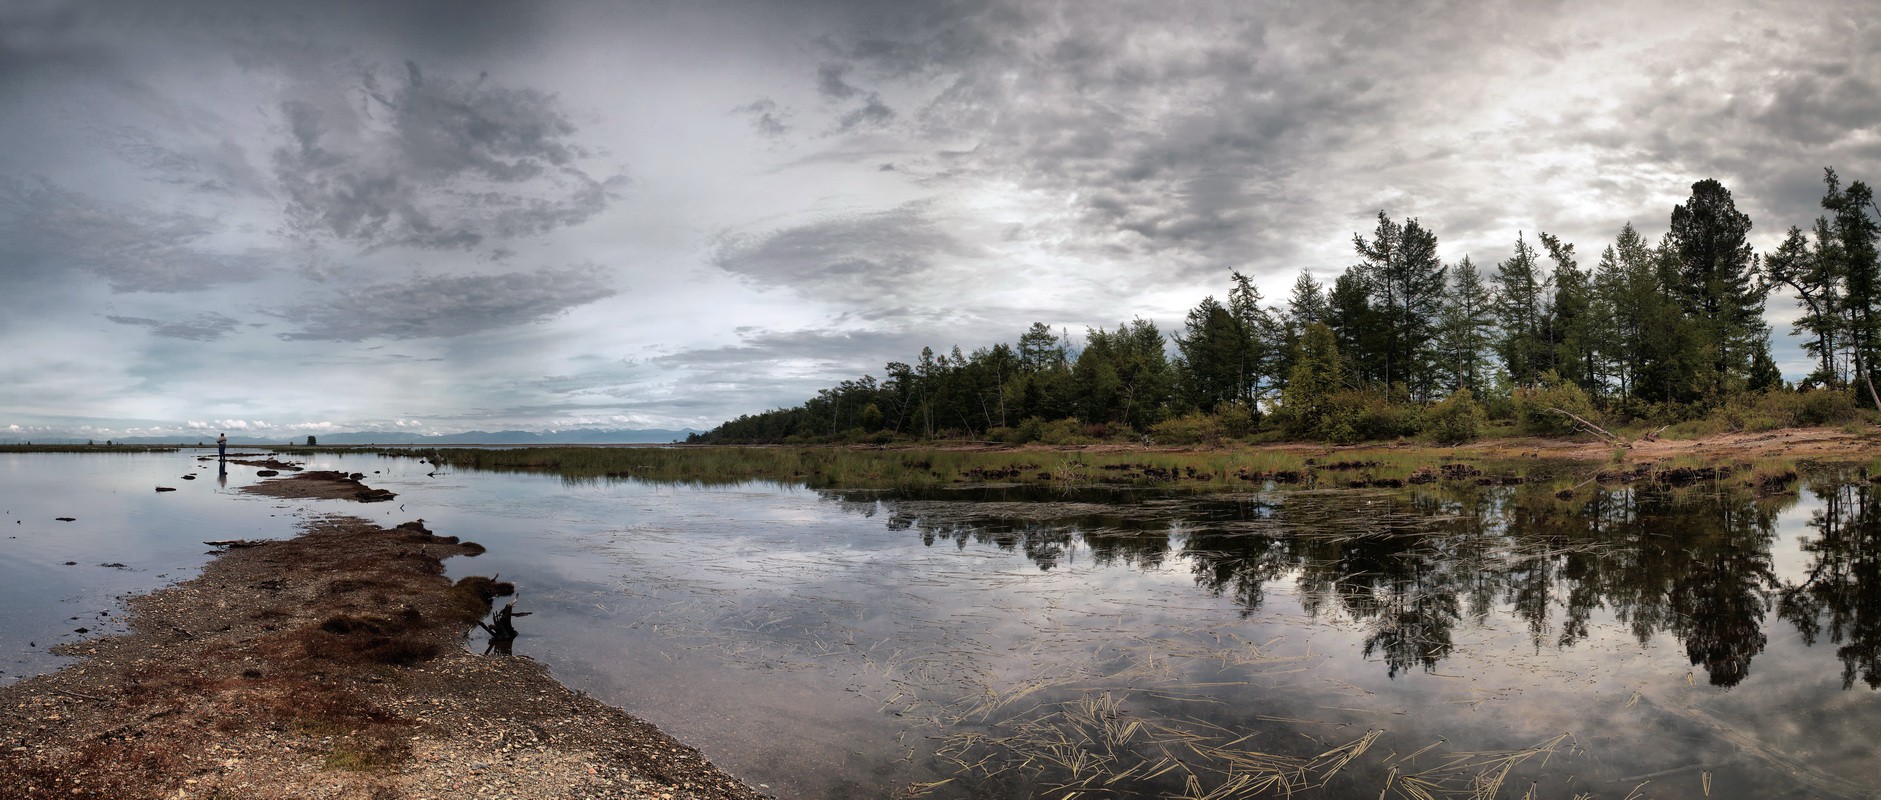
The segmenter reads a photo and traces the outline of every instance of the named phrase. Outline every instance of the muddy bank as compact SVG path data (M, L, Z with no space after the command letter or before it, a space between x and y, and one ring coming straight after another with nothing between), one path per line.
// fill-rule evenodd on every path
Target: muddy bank
M242 487L242 492L282 498L311 499L348 499L363 502L379 502L388 501L398 496L391 491L369 487L361 482L362 474L331 471L312 471L268 480Z
M198 578L130 601L130 633L63 646L77 663L0 689L0 798L439 798L457 796L746 799L761 796L651 726L561 685L539 664L525 658L473 655L461 649L465 631L507 587L475 577L453 585L443 574L442 558L479 552L477 545L433 534L418 521L387 530L353 517L316 520L295 540L233 543Z

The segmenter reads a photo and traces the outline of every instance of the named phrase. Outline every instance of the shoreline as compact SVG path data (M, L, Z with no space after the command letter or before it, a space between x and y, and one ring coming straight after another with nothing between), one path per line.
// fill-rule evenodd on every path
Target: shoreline
M428 531L419 520L388 529L356 517L332 516L311 521L292 539L256 542L229 540L197 577L128 600L129 632L63 644L56 651L78 659L54 671L0 687L0 761L5 798L352 798L384 800L470 796L755 800L764 796L653 726L564 685L528 657L475 655L464 648L467 631L509 587L486 578L445 579L443 558L475 556L482 547ZM354 496L358 483L314 472L256 484L270 496Z

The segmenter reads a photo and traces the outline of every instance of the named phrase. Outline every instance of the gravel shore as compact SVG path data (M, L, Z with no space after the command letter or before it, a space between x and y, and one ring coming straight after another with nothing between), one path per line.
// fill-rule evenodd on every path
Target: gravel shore
M442 558L480 553L481 547L429 532L419 520L386 530L358 518L334 517L311 522L294 540L233 543L196 578L130 601L130 633L62 646L74 664L0 690L0 798L258 798L620 798L754 800L763 796L652 726L558 683L543 665L524 657L474 655L463 648L465 633L509 587L487 579L467 578L454 585L443 576ZM285 478L267 493L291 491Z

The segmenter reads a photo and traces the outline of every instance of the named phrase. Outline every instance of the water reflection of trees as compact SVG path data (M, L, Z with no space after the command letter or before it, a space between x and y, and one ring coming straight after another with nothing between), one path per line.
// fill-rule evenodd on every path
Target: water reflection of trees
M1283 499L1275 505L1197 501L1179 510L1119 507L1112 513L938 522L947 516L897 512L891 527L919 529L924 542L973 543L1021 553L1046 570L1076 558L1146 569L1185 563L1199 588L1234 601L1246 615L1261 609L1273 587L1289 582L1305 612L1316 617L1341 616L1365 626L1365 652L1382 660L1392 675L1416 668L1432 670L1451 653L1456 628L1504 612L1525 625L1533 648L1572 647L1588 637L1595 611L1608 611L1642 643L1663 632L1675 638L1715 686L1741 683L1768 642L1764 626L1769 609L1795 626L1808 644L1824 637L1837 646L1847 687L1857 679L1881 689L1881 489L1863 484L1822 489L1823 508L1814 513L1803 549L1814 559L1806 578L1790 584L1776 578L1772 560L1776 515L1795 499L1637 488L1595 493L1571 504L1523 487L1470 488L1466 491Z
M1801 546L1813 558L1805 579L1782 587L1778 595L1777 614L1795 625L1804 641L1812 645L1826 632L1843 666L1843 688L1852 687L1857 677L1871 688L1881 688L1881 491L1867 483L1834 487L1820 491L1824 507L1814 512L1808 524L1814 535Z

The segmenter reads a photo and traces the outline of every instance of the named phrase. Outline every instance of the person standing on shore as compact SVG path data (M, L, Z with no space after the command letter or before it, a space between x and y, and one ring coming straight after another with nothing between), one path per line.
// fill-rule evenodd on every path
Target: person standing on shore
M218 456L219 460L226 460L227 438L225 433L220 433L217 440L218 452Z

